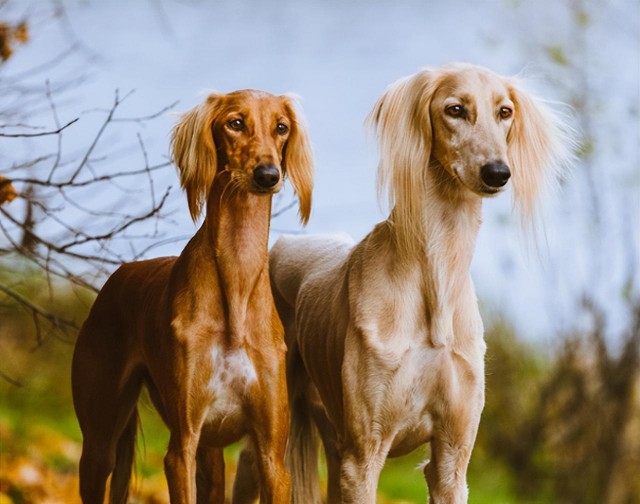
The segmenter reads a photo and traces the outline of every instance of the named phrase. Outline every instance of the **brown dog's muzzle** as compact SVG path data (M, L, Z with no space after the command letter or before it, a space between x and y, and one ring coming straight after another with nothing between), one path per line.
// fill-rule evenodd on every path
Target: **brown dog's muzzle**
M253 182L259 190L266 191L270 191L277 185L281 178L279 169L275 166L271 164L263 164L256 167L253 172Z

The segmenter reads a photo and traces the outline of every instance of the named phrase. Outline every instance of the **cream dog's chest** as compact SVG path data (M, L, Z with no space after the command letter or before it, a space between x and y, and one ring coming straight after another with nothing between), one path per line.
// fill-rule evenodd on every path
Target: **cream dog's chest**
M464 377L469 371L467 366L461 365L449 349L442 348L438 349L420 345L408 347L402 350L396 349L395 358L380 362L375 375L378 383L387 383L385 388L371 387L370 390L377 390L378 398L370 403L377 404L376 423L385 426L384 430L390 433L392 437L390 455L395 456L406 454L430 440L434 427L434 419L440 417L451 401L459 401L461 396L474 396L474 384L468 383Z
M421 416L426 409L433 395L438 371L438 363L441 358L440 351L429 348L418 348L409 349L399 355L396 362L387 369L390 374L390 393L386 396L389 408L403 411L405 415L415 418Z
M386 395L387 399L383 409L389 412L391 421L389 432L394 433L391 448L391 455L408 453L414 449L430 440L433 430L433 412L431 406L437 378L437 371L431 363L437 359L433 351L416 351L407 353L402 360L402 364L398 367L390 381L390 392Z

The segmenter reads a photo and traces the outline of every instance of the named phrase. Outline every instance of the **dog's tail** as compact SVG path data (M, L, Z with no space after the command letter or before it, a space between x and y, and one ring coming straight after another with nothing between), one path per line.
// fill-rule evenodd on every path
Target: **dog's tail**
M129 492L130 480L134 462L137 430L139 421L139 417L137 408L135 408L118 441L116 452L116 460L114 469L112 475L110 490L110 504L126 504Z
M291 475L292 489L292 504L321 504L320 486L318 472L318 435L309 413L309 409L303 397L299 397L291 403L291 422L289 440L287 447L286 462Z

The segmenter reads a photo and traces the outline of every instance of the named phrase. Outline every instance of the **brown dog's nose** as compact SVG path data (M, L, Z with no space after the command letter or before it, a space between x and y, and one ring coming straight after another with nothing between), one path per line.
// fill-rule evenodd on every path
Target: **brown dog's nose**
M253 176L254 181L258 187L265 189L269 189L275 186L279 182L280 178L280 173L277 167L273 165L260 165L254 169Z
M504 163L500 161L488 163L482 166L480 174L482 181L490 187L497 188L504 186L507 182L511 175L509 167Z

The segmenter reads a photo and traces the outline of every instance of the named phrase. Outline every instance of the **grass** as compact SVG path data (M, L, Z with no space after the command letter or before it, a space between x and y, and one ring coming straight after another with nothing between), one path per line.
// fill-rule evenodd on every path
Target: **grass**
M32 322L28 314L8 309L0 321L0 354L3 358L0 369L18 379L24 385L17 387L0 379L0 503L16 502L77 502L77 465L81 448L81 435L73 411L70 387L70 368L73 346L51 336L35 349ZM144 393L139 406L143 430L138 438L137 475L135 487L137 502L168 502L162 463L168 441L168 432ZM417 451L407 456L388 461L381 475L379 487L379 502L383 504L427 502L427 491L420 465L426 458L426 451ZM492 504L528 502L532 504L537 502L517 500L512 490L513 482L506 468L477 451L473 458L469 473L470 504ZM83 320L90 305L90 298L82 294L70 293L56 298L50 302L61 316ZM237 444L225 449L228 480L227 487L230 492L236 464L241 445ZM20 480L23 475L39 474L42 485L53 490L33 489ZM22 275L23 288L33 294L43 288L38 280Z
M24 369L32 369L38 371L23 377L24 387L16 387L7 383L0 383L0 433L5 432L0 441L0 451L6 457L29 457L53 471L62 475L75 474L80 447L81 437L71 403L69 367L73 346L53 341L48 345L35 351L13 348L13 361ZM166 492L162 468L162 462L168 441L168 431L148 400L144 395L140 403L142 431L138 441L138 456L136 465L138 473L137 488L141 493L150 492L160 495ZM379 486L380 502L385 504L426 502L427 494L422 471L418 467L426 458L424 452L417 451L407 456L388 460L382 473ZM496 465L473 463L470 474L470 504L494 504L519 502L512 495L506 472ZM241 445L233 445L225 450L228 473L232 476ZM64 447L67 441L73 448ZM232 485L230 477L228 487ZM34 446L41 447L34 451Z
M16 455L26 455L39 460L49 468L64 475L76 472L81 438L69 398L57 398L46 389L34 388L30 385L17 389L8 389L7 384L2 384L0 423L12 432L11 438L0 440L0 452ZM138 473L137 487L140 492L153 491L161 494L166 491L162 469L162 462L168 441L168 431L147 400L143 398L140 409L143 430L138 442L138 454L136 466ZM427 493L422 472L418 467L424 461L424 455L418 451L398 459L390 459L385 466L380 479L380 503L411 503L426 502ZM471 494L469 504L496 504L517 502L510 492L507 477L501 468L482 469L473 465L470 480ZM225 449L225 456L230 476L234 470L240 448L238 444ZM76 448L64 451L58 448L66 439ZM41 446L36 455L33 446ZM231 487L231 478L227 486Z
M33 352L28 346L12 349L13 363L23 369L34 370L23 374L24 387L17 387L0 381L0 456L20 461L25 457L66 478L71 474L75 475L80 451L81 436L71 404L69 367L73 346L54 341ZM137 477L136 489L140 495L152 495L147 500L141 499L136 502L166 502L166 485L163 474L163 459L168 441L168 431L151 405L150 400L143 395L139 407L143 429L138 438ZM379 500L380 504L425 503L427 498L426 486L420 466L429 454L425 451L418 450L412 454L396 459L389 459L381 475L379 487ZM504 466L491 460L481 449L475 452L469 471L470 504L544 504L549 500L520 500L514 495L512 477ZM229 491L241 445L237 444L225 449ZM19 498L8 502L22 502ZM0 497L2 494L2 485L0 480Z
M425 455L418 450L408 455L400 458L388 460L381 474L379 486L381 492L390 502L426 502L427 494L424 478L421 467L425 459Z

